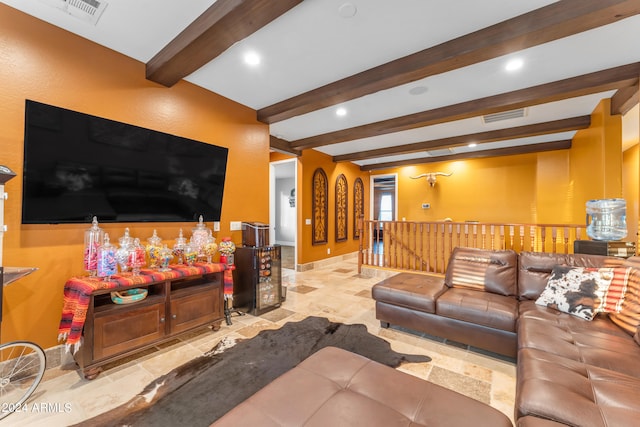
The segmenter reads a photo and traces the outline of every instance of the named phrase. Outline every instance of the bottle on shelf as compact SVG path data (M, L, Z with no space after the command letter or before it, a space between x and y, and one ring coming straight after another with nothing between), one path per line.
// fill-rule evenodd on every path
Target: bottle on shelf
M206 258L206 263L211 263L213 255L214 255L218 248L215 237L213 237L212 232L209 228L209 233L207 239L207 240L204 246L204 254Z
M95 215L92 220L92 226L84 232L84 268L89 274L91 276L95 277L97 274L97 254L98 248L102 245L104 236L104 231L99 227L97 218Z
M112 275L117 274L117 269L116 248L110 242L108 233L104 233L104 243L98 248L97 255L97 276L103 278L107 281L109 281Z
M187 243L185 236L184 238L182 227L179 232L179 236L176 240L172 250L174 255L178 260L178 264L184 264L184 257L185 247Z
M116 251L116 255L117 261L120 267L120 272L127 272L129 269L129 252L131 247L133 243L133 239L131 238L129 228L125 228L124 235L118 239L119 246Z
M159 258L160 254L159 253L162 248L162 240L157 234L157 232L154 228L153 235L147 239L147 244L145 248L147 254L149 267L153 269L157 268L159 266L160 262Z
M191 243L189 243L185 245L184 252L184 258L187 265L192 266L196 262L198 257L198 253L197 246Z
M209 230L203 220L203 216L200 214L198 224L192 230L192 234L190 242L193 246L197 253L198 258L205 258L204 249L208 239L209 234Z
M134 238L133 244L130 248L129 253L129 268L131 268L133 275L139 275L141 268L145 266L145 249L141 244L139 238Z
M168 248L165 243L162 248L159 252L159 257L160 271L164 272L172 270L168 267L173 258L173 251Z

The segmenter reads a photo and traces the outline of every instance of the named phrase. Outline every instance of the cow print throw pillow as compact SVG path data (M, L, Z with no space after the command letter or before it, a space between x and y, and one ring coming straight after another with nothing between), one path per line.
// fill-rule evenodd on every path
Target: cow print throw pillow
M555 266L552 271L546 286L535 304L552 308L591 321L597 313L604 312L612 313L619 312L625 294L630 268L594 268Z

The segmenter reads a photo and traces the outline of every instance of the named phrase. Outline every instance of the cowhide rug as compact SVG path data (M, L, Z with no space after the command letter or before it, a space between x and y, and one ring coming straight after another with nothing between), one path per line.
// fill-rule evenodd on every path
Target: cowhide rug
M125 404L105 413L83 422L78 426L120 426L124 425L143 426L207 426L270 382L321 348L328 346L340 347L394 368L405 362L430 362L430 357L404 354L393 351L387 341L368 333L365 326L360 324L352 325L330 322L327 318L309 317L299 322L289 322L279 329L262 331L256 337L235 343L224 340L206 354L180 366L146 386L144 390Z

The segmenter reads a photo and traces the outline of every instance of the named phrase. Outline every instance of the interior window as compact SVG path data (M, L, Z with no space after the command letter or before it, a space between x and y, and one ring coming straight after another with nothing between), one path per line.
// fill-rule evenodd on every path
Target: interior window
M389 221L393 220L393 216L392 195L382 195L380 199L380 203L379 216L378 220L383 221Z

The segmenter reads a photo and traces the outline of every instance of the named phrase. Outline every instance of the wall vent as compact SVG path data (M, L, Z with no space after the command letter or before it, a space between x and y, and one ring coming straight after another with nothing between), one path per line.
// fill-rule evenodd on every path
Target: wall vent
M44 3L57 8L70 15L92 24L96 25L102 14L107 6L106 2L102 0L39 0Z
M492 123L500 121L513 119L516 118L521 118L525 116L525 109L523 108L507 111L490 114L484 115L483 118L484 123Z

